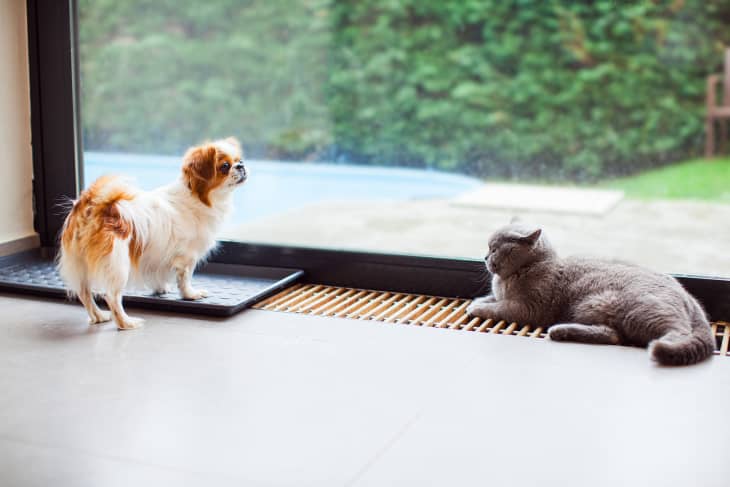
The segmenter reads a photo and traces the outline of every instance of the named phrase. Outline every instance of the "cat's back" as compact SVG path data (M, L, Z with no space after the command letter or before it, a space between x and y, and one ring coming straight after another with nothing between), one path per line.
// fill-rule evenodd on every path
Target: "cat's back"
M653 271L642 266L624 261L584 257L569 257L562 261L563 274L572 290L580 294L605 290L612 290L628 292L637 294L646 293L654 295L671 294L671 295L684 294L684 290L676 280L668 275Z

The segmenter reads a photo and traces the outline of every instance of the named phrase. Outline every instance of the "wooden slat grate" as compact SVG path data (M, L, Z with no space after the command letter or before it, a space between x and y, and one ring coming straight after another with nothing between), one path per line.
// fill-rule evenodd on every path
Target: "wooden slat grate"
M510 323L468 316L465 310L472 300L357 289L311 284L296 284L252 306L256 309L307 314L330 317L338 317L386 323L429 327L538 338L543 338L547 335L542 327L534 327L528 324ZM730 356L730 322L712 322L712 330L717 342L716 355Z
M507 335L525 336L544 339L545 335L543 328L467 316L466 309L471 300L467 299L450 298L336 287L311 284L297 284L253 306L257 309L363 320L385 323L450 329Z
M720 321L711 323L713 334L715 336L717 345L715 354L722 356L730 356L730 323Z

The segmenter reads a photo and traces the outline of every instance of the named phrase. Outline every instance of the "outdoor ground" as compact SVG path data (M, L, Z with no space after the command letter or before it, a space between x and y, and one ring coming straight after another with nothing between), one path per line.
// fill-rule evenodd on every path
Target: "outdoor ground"
M475 191L494 195L495 183L452 173L397 168L269 161L248 161L252 175L249 182L235 194L235 212L223 237L244 241L477 259L484 255L489 234L516 215L541 225L563 255L574 254L596 255L634 261L665 272L730 276L730 255L724 251L730 238L730 158L711 160L694 160L595 185L588 189L623 190L625 197L607 211L579 214L599 202L589 198L574 202L569 197L562 206L570 212L545 211L547 207L575 189L550 186L549 191L530 193L528 186L501 185L498 201L471 207L458 204L460 197ZM179 177L180 160L176 157L86 152L84 156L86 183L105 173L122 171L135 176L144 189L150 189ZM509 209L516 200L528 208L523 210Z
M542 226L561 254L593 255L630 260L664 272L730 276L730 254L724 251L730 238L730 205L714 201L671 200L667 199L649 200L628 197L604 215L592 216L586 215L487 208L469 208L455 205L453 199L414 200L405 202L369 201L333 201L311 205L237 226L228 232L227 237L248 241L375 251L472 258L480 258L485 254L488 235L516 215ZM625 182L627 193L632 194L630 187L652 188L651 179L647 174L644 184Z

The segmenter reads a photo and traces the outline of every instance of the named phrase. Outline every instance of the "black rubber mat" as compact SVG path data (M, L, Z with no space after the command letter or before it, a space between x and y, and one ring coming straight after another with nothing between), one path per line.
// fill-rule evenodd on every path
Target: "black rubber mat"
M282 289L297 280L303 275L303 271L295 269L251 266L228 265L209 263L198 269L193 276L193 287L207 290L210 296L196 301L181 300L177 290L163 295L154 295L147 291L130 290L125 292L124 301L125 305L165 310L222 316L231 315ZM24 253L0 258L0 290L21 292L50 297L66 297L66 289L56 270L52 259L43 257L36 252Z

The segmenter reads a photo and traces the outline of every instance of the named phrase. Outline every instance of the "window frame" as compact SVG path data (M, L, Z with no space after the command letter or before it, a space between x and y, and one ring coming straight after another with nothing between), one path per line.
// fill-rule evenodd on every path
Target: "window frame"
M27 0L27 9L33 165L34 226L40 237L42 251L54 254L65 215L59 204L69 198L75 197L83 186L81 113L79 109L79 72L76 0ZM289 267L305 270L305 281L331 285L455 297L473 297L487 293L491 283L486 279L483 261L472 259L456 259L396 254L352 251L270 244L251 243L223 240L210 260L215 263ZM686 288L702 302L713 320L730 320L730 279L709 276L675 275Z

